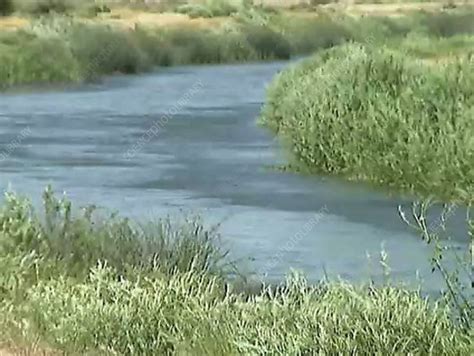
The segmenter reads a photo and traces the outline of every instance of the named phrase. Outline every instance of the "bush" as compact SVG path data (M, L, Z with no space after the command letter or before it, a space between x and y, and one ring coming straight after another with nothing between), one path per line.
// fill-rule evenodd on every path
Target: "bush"
M17 5L21 11L35 15L42 15L51 13L55 13L62 14L67 13L74 9L74 5L72 1L68 0L30 0L21 2Z
M259 59L259 51L253 47L242 34L240 30L218 31L202 30L198 31L191 29L182 29L176 30L169 30L162 33L162 39L170 48L172 63L177 64L202 63L216 63L231 62L255 59Z
M179 13L186 14L191 18L199 18L197 17L207 18L225 16L229 16L238 11L237 7L224 0L208 0L204 2L196 4L184 4L177 7L175 11Z
M281 26L286 38L290 43L294 53L310 53L317 50L329 48L343 43L353 38L352 31L329 17L320 16L316 19L301 19L297 20L288 19L284 19L280 25Z
M157 31L155 32L144 29L140 27L136 27L134 31L131 32L131 36L133 40L139 47L147 56L152 65L159 66L168 66L173 65L173 54L172 56L173 49L172 45L164 37L162 31Z
M230 3L229 1L225 0L207 0L206 5L209 9L212 14L213 17L226 16L230 16L238 11L237 7Z
M259 59L289 59L291 55L291 47L288 41L280 34L266 26L252 25L248 25L244 27L243 31L250 45L258 54Z
M21 40L14 45L0 47L0 56L2 64L0 70L0 87L4 88L18 83L25 84L50 83L52 82L61 83L69 82L78 80L80 76L79 67L65 43L56 38L37 38L32 36L19 34L15 34L11 37ZM48 52L48 56L43 55Z
M430 66L408 59L403 55L384 49L374 49L357 45L348 45L325 52L280 75L271 87L261 120L266 125L279 132L287 141L296 159L312 170L323 173L342 175L351 179L366 180L375 183L420 194L436 194L439 198L469 200L474 196L474 172L471 167L474 156L474 122L471 118L473 113L474 83L473 61L468 59L450 64L441 65L434 71Z
M9 15L14 11L14 7L13 0L1 0L0 3L0 16L4 16Z
M137 73L146 69L150 66L149 58L133 40L132 36L124 32L113 30L104 26L95 26L75 25L72 28L68 37L72 52L81 65L84 77L88 79L104 74L121 73Z
M90 4L88 5L84 5L79 7L75 12L77 15L85 17L95 17L100 14L105 13L111 13L111 9L106 5Z
M175 12L188 15L191 18L198 18L200 17L205 18L209 18L213 17L213 15L211 11L206 7L202 5L196 4L185 4L176 8Z
M222 275L222 255L215 243L218 237L213 230L205 230L197 219L187 219L181 224L172 224L169 219L161 220L157 223L138 226L127 219L119 218L114 215L102 220L97 214L94 207L86 207L79 216L73 209L71 202L66 199L57 199L49 187L43 194L44 217L37 213L29 201L12 193L6 195L4 204L0 212L0 255L17 254L28 254L32 252L60 266L58 273L70 277L83 277L100 260L105 261L122 274L130 270L136 273L157 272L169 274L194 270L218 276Z
M421 16L420 25L425 28L428 34L441 37L448 37L460 34L474 34L474 13L471 9L469 12L453 13L447 13L433 14Z

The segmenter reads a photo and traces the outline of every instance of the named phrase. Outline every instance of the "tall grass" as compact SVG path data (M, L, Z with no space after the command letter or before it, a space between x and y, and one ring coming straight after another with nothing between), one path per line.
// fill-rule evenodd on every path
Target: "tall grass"
M448 37L461 34L474 34L474 9L468 8L466 12L444 13L434 14L421 16L420 26L422 27L431 34L440 37Z
M67 13L73 10L79 3L74 1L68 0L16 0L14 2L16 10L20 12L35 15L42 15L51 13L55 13L60 14ZM86 0L87 3L91 3L92 1Z
M218 248L214 230L205 230L194 220L178 226L164 222L145 227L115 216L105 220L99 218L91 206L79 214L67 199L57 199L49 188L43 195L44 210L41 214L34 209L29 201L9 192L0 213L0 267L3 273L0 279L0 344L15 345L40 345L46 349L75 354L196 354L219 355L262 354L342 354L362 352L373 354L470 354L472 344L468 334L450 319L450 308L424 298L416 291L408 291L392 287L353 286L340 282L325 282L311 287L302 276L294 272L279 289L266 288L252 297L234 292L226 279L226 261Z
M71 202L64 198L59 200L49 187L43 194L44 213L39 215L28 200L11 193L6 193L4 205L0 211L0 251L4 254L27 254L32 253L62 266L63 270L58 270L59 274L71 277L80 277L96 264L98 260L106 260L109 266L124 274L128 269L169 274L179 271L184 272L197 269L203 272L217 275L221 273L223 255L216 245L218 237L214 230L205 230L198 220L188 219L181 225L172 224L169 219L161 220L154 224L136 225L128 220L113 215L105 219L100 219L93 206L84 208L81 213L73 210Z
M38 38L28 33L21 32L13 34L9 33L0 36L0 88L6 88L18 84L60 82L73 82L80 80L80 72L78 64L76 60L65 43L57 38ZM48 52L48 56L44 55Z
M375 290L340 284L321 289L308 287L303 279L295 277L289 279L285 292L267 297L260 296L245 302L240 296L225 295L216 281L198 273L177 274L167 279L145 279L139 284L125 280L118 281L114 269L99 267L91 271L89 279L83 283L73 284L63 279L39 284L29 291L29 311L37 332L50 344L61 349L80 353L97 350L106 350L112 353L149 355L166 354L242 355L253 354L346 354L361 351L368 353L469 354L470 339L451 323L445 309L431 306L417 294L390 288Z
M221 0L204 0L195 2L183 4L177 7L175 11L179 13L188 14L192 18L202 17L206 18L213 17L221 17L230 16L238 12L240 8L244 6L243 2L238 0L237 1Z
M286 59L290 57L290 45L282 35L267 26L257 26L234 24L216 29L177 28L161 29L147 29L137 26L134 30L126 31L103 25L94 25L79 23L67 17L55 17L42 18L32 22L29 28L12 33L0 33L0 59L2 63L0 71L0 86L7 87L16 84L23 84L53 82L82 81L96 78L100 75L118 73L135 73L148 70L155 66L184 64L223 63L253 60ZM52 52L55 56L43 55Z
M429 64L425 64L390 49L357 45L348 45L324 52L285 72L276 79L268 93L268 100L262 113L261 122L279 133L288 144L295 159L311 170L323 173L341 175L351 179L364 180L421 195L434 194L443 199L455 199L471 202L474 196L474 172L471 167L474 160L474 123L472 116L474 105L474 84L473 59L469 57L438 65L435 71Z
M310 18L300 19L282 18L278 24L291 45L293 53L310 53L319 50L333 47L354 39L354 28L345 21L339 21L328 16L321 16L316 20Z
M354 19L344 16L320 15L316 17L295 16L284 13L270 13L254 7L242 6L237 13L220 27L210 29L196 28L187 26L162 29L143 28L137 25L133 30L125 30L102 24L92 24L78 20L71 16L45 15L32 20L29 27L14 33L0 33L0 86L4 88L17 84L81 81L92 79L104 74L123 73L135 73L148 70L155 66L182 64L218 63L254 60L286 59L295 54L303 54L336 46L351 41L374 44L395 38L402 39L408 35L415 38L411 32L421 33L438 42L449 36L454 39L460 36L469 36L469 13L461 11L437 15L418 14L399 19L366 18ZM46 57L40 53L51 53L55 55Z

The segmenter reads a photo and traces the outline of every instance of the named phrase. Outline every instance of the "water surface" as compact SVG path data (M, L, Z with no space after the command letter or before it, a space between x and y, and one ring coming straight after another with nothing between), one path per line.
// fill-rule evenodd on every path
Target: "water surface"
M58 190L67 192L74 201L81 204L94 203L130 216L144 219L184 212L200 213L209 224L220 223L224 246L247 268L256 271L271 280L279 280L292 268L303 270L312 281L321 278L324 272L353 280L367 280L369 275L381 276L378 257L382 246L388 252L392 279L417 284L417 270L427 290L439 287L440 280L431 274L428 262L429 251L398 217L397 206L406 203L365 187L317 177L307 177L268 169L270 165L284 163L284 156L270 134L256 125L256 118L264 100L265 88L275 74L289 63L283 62L258 64L178 67L142 76L109 78L102 83L74 89L36 93L13 93L0 95L0 144L5 154L0 164L0 186L4 190L10 183L15 190L37 197L49 182ZM165 115L169 118L153 135L140 143L140 138ZM368 260L367 255L372 256L372 264Z

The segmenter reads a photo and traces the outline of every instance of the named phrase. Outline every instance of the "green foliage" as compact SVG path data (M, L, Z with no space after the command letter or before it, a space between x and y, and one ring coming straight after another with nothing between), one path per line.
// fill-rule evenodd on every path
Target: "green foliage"
M2 63L0 70L0 88L7 88L16 84L24 84L54 82L79 82L118 72L123 73L136 73L150 69L154 66L165 66L177 64L236 62L250 60L287 59L293 54L302 54L332 47L351 41L374 45L391 38L390 43L397 43L411 53L430 57L438 46L446 52L460 52L470 45L471 35L454 35L450 37L427 37L426 33L438 34L435 25L431 31L422 23L444 24L445 18L434 15L418 14L399 19L377 18L364 18L357 20L346 17L338 18L322 14L316 18L293 17L285 13L270 13L262 9L229 2L230 6L238 9L231 20L221 27L212 29L202 29L189 27L158 29L142 29L139 25L128 31L102 25L94 25L81 22L70 16L48 15L35 18L27 29L9 34L4 32L0 33L0 56ZM108 11L107 6L99 6L86 2L81 4L64 2L69 10L71 3L75 12L87 12L87 16L95 16L98 11ZM460 19L461 28L467 28L469 21L465 11L446 15L446 29ZM37 62L31 58L47 52L53 45L58 48L53 49L54 57L41 58ZM204 3L209 8L227 7L218 1ZM59 12L62 5L53 5ZM418 32L425 34L422 40Z
M62 14L70 12L74 9L74 2L67 0L27 0L25 1L18 1L17 6L20 11L28 13L34 15L42 15L52 13Z
M226 0L208 0L206 1L206 5L210 10L211 12L214 17L225 16L230 16L238 11L238 7L230 1Z
M238 11L238 7L225 0L208 0L201 3L196 3L184 4L177 7L175 11L179 13L186 14L191 18L196 18L200 17L205 18L217 17L230 16Z
M105 260L112 267L123 273L130 269L146 272L159 272L168 274L178 271L184 272L195 269L209 273L219 274L222 255L215 246L217 236L212 230L206 231L197 219L188 219L181 225L172 224L169 219L160 220L155 224L136 226L127 219L118 218L115 214L104 220L97 219L94 206L85 208L80 215L74 214L71 203L66 199L57 199L49 187L43 194L44 216L37 215L30 202L11 193L7 193L4 206L0 212L0 254L4 255L33 253L63 266L62 274L75 277L81 276L96 264L98 260Z
M4 16L9 15L14 11L14 7L13 0L2 0L0 3L0 16Z
M49 349L73 354L98 353L151 355L156 354L196 354L219 355L256 354L349 354L360 350L372 354L468 354L472 346L468 333L451 321L449 307L422 297L419 292L412 292L391 287L353 286L340 282L309 285L303 277L293 272L279 288L265 288L252 297L235 293L226 278L228 271L223 255L216 246L215 230L204 230L200 222L192 218L177 226L164 219L157 224L139 225L115 215L102 220L93 206L84 208L81 213L75 211L67 198L57 199L49 187L43 194L44 213L38 214L29 201L9 192L0 211L0 321L0 342L41 343Z
M64 42L58 39L52 38L33 38L27 35L20 35L15 38L23 37L25 39L17 45L0 45L0 60L2 64L0 68L0 87L7 87L19 83L23 84L42 83L48 83L52 82L61 83L69 82L78 80L80 76L79 69L75 60ZM48 56L43 55L48 52Z
M40 18L32 22L27 30L0 34L0 56L2 63L0 70L0 87L7 88L16 84L79 81L91 80L105 74L122 73L136 73L148 70L153 66L161 66L197 63L223 63L252 60L277 58L281 59L290 57L290 46L283 36L265 26L236 25L212 30L188 28L176 28L156 30L152 31L138 27L130 31L123 31L106 26L78 23L68 17L53 16ZM55 56L44 56L43 53L55 53Z
M180 273L167 278L143 279L140 283L119 279L115 270L99 264L84 283L72 283L65 279L41 283L28 292L29 303L28 314L34 322L35 328L49 343L60 349L80 353L107 349L110 353L150 355L159 354L196 354L219 355L258 354L349 354L359 350L372 354L405 354L417 352L424 354L468 354L470 339L451 323L446 309L431 305L416 293L403 291L388 287L377 290L369 287L354 287L342 284L309 287L304 279L296 275L290 277L284 290L268 296L261 295L246 301L240 297L224 293L218 281L200 273Z
M147 56L150 63L156 66L169 66L173 64L173 55L174 49L172 43L166 39L165 33L161 31L157 32L150 31L137 26L133 32L131 32L131 36L138 46Z
M122 73L136 73L145 70L149 67L148 58L128 33L115 30L102 26L94 26L76 25L71 28L68 38L73 55L81 65L84 74L87 79L101 74Z
M291 55L291 47L289 42L284 37L267 26L249 25L250 26L245 26L244 31L246 39L258 54L259 59L289 59Z
M185 14L189 16L191 18L209 18L214 17L212 13L206 6L198 4L185 4L177 7L175 11L178 13Z
M293 53L307 53L336 46L341 44L353 38L353 33L359 33L360 31L354 31L349 27L354 27L353 25L349 26L345 21L338 21L326 16L321 16L316 19L302 19L282 18L277 26L285 36L291 45Z
M348 45L324 52L285 72L276 79L269 91L268 98L261 119L262 123L278 132L289 145L295 158L309 168L318 172L341 175L353 179L365 180L378 184L419 194L435 194L441 198L472 201L474 176L472 165L474 158L474 123L472 119L474 104L474 62L468 58L438 66L435 71L427 64L423 64L393 51L355 45Z
M431 35L442 37L448 37L460 34L474 34L474 10L470 9L468 12L442 13L421 16L420 25Z
M449 244L450 236L444 236L448 231L446 227L448 220L455 212L464 207L454 204L444 204L439 218L430 222L426 221L431 209L436 203L431 200L425 200L427 201L414 203L413 206L411 216L407 217L403 211L399 209L400 215L407 225L415 229L425 242L429 245L433 246L433 256L431 260L433 271L437 271L442 277L446 285L446 290L443 292L445 301L450 304L461 326L465 328L468 332L472 331L474 319L474 292L472 282L474 243L474 220L471 216L470 206L467 209L467 217L466 221L468 238L466 242L466 246L465 253L459 253L456 248ZM449 266L445 260L455 261L454 266Z
M463 55L467 56L470 53L474 53L474 36L464 35L456 35L446 38L442 37L434 38L428 37L425 35L417 33L411 33L405 39L398 41L393 41L393 45L390 47L398 48L408 54L421 58L428 58L439 59L463 56Z

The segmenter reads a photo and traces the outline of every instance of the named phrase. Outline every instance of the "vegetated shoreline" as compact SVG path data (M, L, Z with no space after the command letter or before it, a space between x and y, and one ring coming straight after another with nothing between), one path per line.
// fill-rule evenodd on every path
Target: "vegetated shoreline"
M412 28L419 26L419 22L436 15L413 12L399 18L371 17L351 17L344 14L320 11L310 16L301 12L290 12L268 11L256 8L243 8L229 17L204 19L172 22L167 26L151 26L136 22L130 27L113 22L121 20L101 19L90 20L78 17L53 14L32 18L15 30L0 31L0 90L7 90L20 86L32 86L36 88L56 83L80 83L98 79L105 75L142 73L157 68L176 65L232 63L286 59L296 55L303 55L351 41L362 42L380 38L379 27L383 27L384 36L402 37Z
M82 353L140 354L204 354L208 355L325 353L330 354L348 353L360 350L371 353L469 354L473 347L468 328L452 318L458 312L440 300L434 301L422 296L419 291L409 291L390 284L376 287L370 284L355 286L342 282L324 282L310 286L301 275L293 272L279 288L266 288L248 294L245 279L240 286L225 277L234 268L219 247L219 237L214 229L206 230L198 220L190 219L175 223L167 219L138 227L129 220L115 216L105 219L96 216L94 208L84 208L80 214L66 198L57 199L50 187L43 194L44 212L36 211L29 201L9 192L0 210L0 266L4 272L0 282L0 350L28 350L41 353Z
M419 19L423 25L403 27L403 22L385 24L389 27L397 26L403 35L384 41L374 40L349 44L322 51L286 69L277 76L271 85L259 121L282 139L292 162L288 168L311 174L333 176L353 181L359 181L419 198L431 196L442 201L471 205L474 200L474 172L471 167L474 160L474 123L471 118L474 105L474 58L472 50L474 43L474 13L471 8L466 12L436 15ZM379 30L383 34L384 28L380 25Z
M252 354L345 354L357 352L391 354L471 354L473 350L471 317L473 308L463 302L463 292L457 284L448 284L456 297L446 304L444 299L431 303L417 291L408 291L389 284L378 288L370 284L358 286L332 282L310 287L301 275L290 275L280 290L263 290L253 294L232 292L226 276L229 270L223 251L219 250L216 231L204 229L199 221L187 220L177 225L166 220L137 229L128 220L114 217L105 220L95 217L93 208L84 209L79 215L66 199L57 199L49 188L44 193L44 212L35 211L27 200L9 193L0 211L0 267L4 273L0 281L0 348L73 353L150 354L198 354L221 355ZM405 77L405 70L412 70L389 48L378 48L380 41L373 38L368 45L348 44L319 54L284 73L276 81L267 106L265 123L280 132L289 134L304 161L314 147L307 145L315 131L296 127L287 119L296 115L299 123L311 124L304 109L300 117L297 110L313 105L315 98L326 99L332 116L353 105L334 94L334 82L344 85L365 72L368 89L387 95L388 99L372 101L369 91L358 90L358 103L384 104L384 112L392 113L390 103L394 102L389 90L404 85L420 97L427 93L415 83L396 79ZM412 22L394 29L388 24L378 20L361 24L367 35L411 32ZM290 45L306 49L308 42L318 50L340 44L327 34L310 43L296 35ZM419 39L442 40L425 34L419 37L397 40L412 51L419 51ZM328 64L339 65L343 60L349 64L338 75L324 76L320 69ZM127 58L106 69L134 68L135 59ZM441 76L448 89L453 87L453 72L448 69ZM298 102L298 90L309 89L308 85L317 91ZM105 39L97 48L116 36L101 27L99 32ZM92 29L82 27L68 36L78 39ZM42 41L41 46L57 44L57 32ZM427 231L420 233L428 243L436 240L436 233ZM451 170L450 164L464 163L463 155L442 163ZM75 48L85 58L92 58L87 46ZM343 132L344 124L326 129L330 133ZM332 156L329 174L341 167ZM344 157L344 141L333 147ZM430 29L450 31L450 27L433 25ZM449 105L449 98L435 103L442 108ZM401 147L409 148L418 141L412 138ZM407 106L414 114L424 113L416 106ZM416 137L419 126L406 126ZM437 82L423 71L429 85ZM365 115L362 124L370 125L371 116ZM423 207L414 217L421 218L426 212ZM373 152L385 152L378 147L368 145ZM450 54L454 44L449 41L447 47ZM459 85L455 90L464 91L467 86ZM288 94L280 101L281 90ZM374 144L379 133L374 129ZM473 235L474 223L468 222ZM448 139L446 147L454 147ZM320 21L314 28L321 30Z

